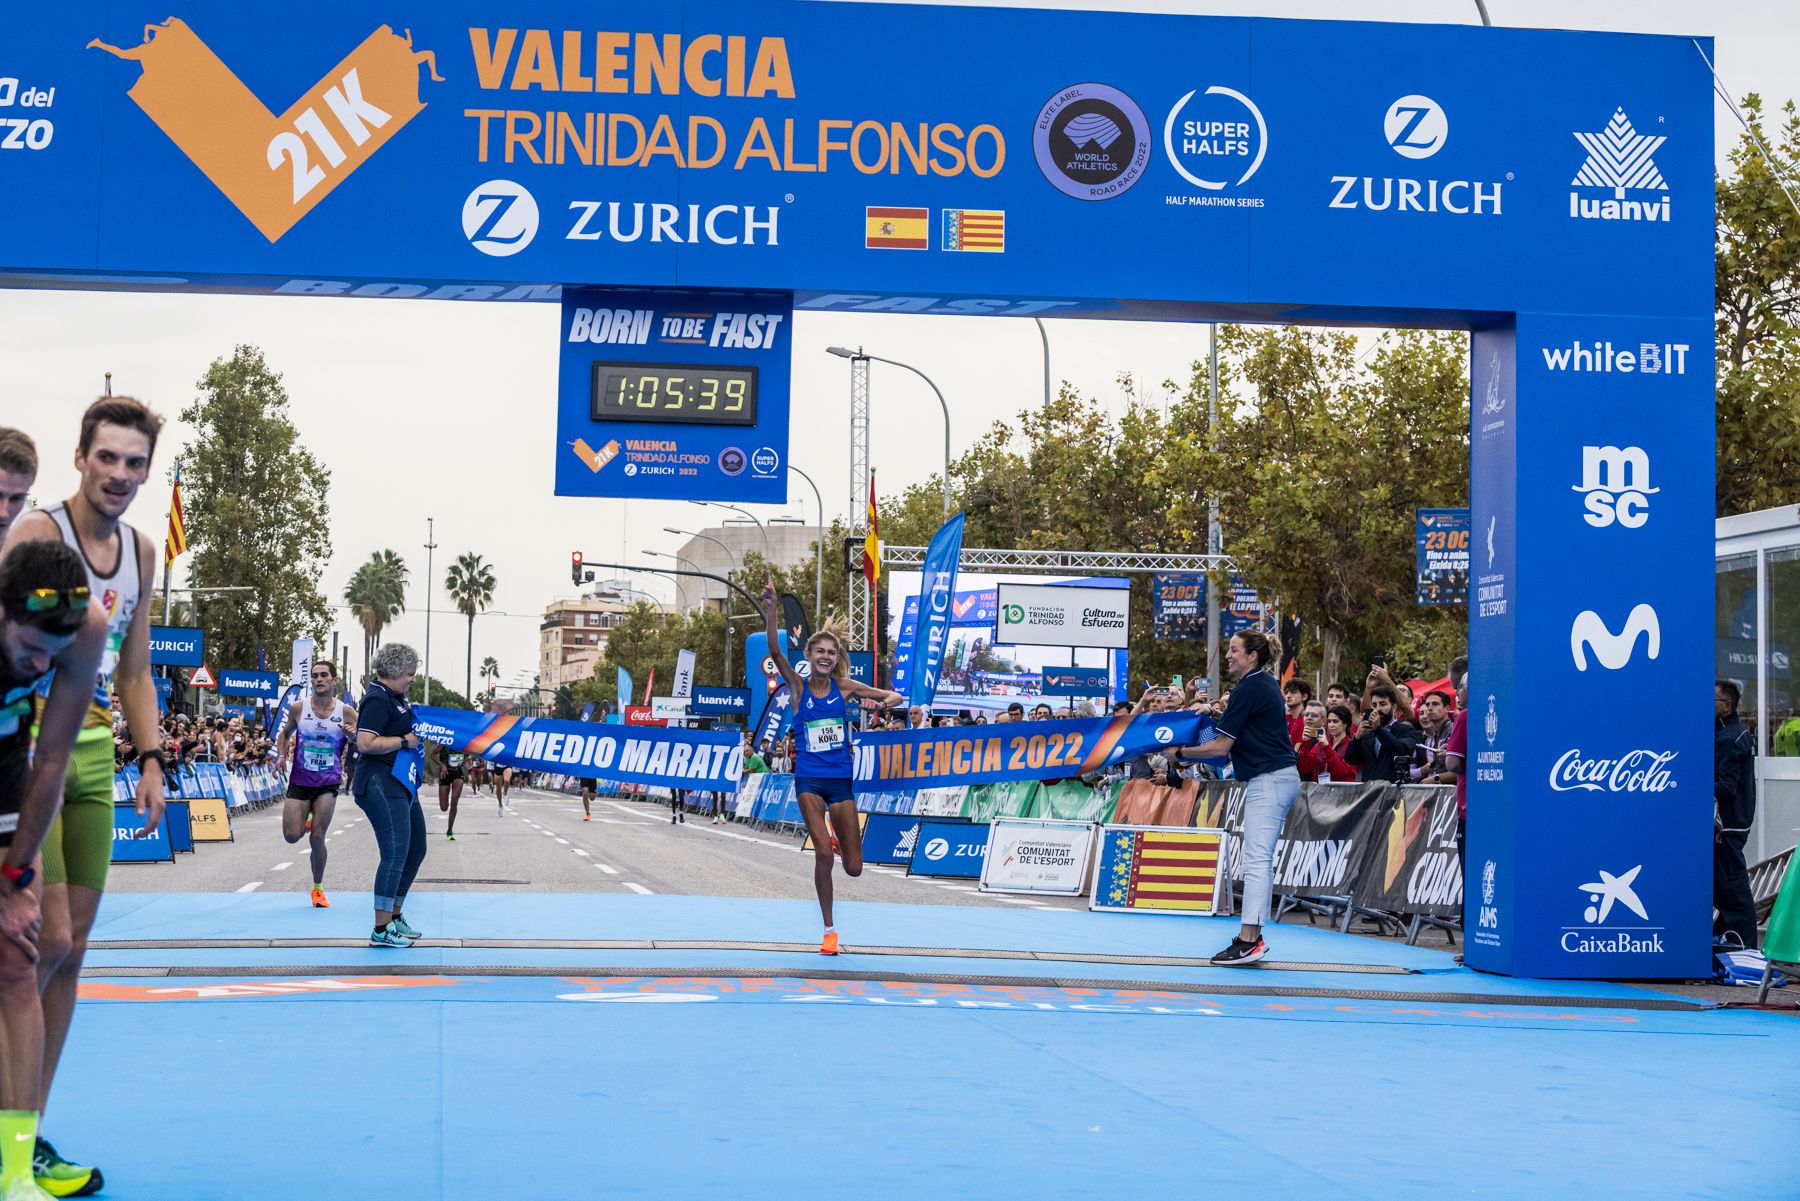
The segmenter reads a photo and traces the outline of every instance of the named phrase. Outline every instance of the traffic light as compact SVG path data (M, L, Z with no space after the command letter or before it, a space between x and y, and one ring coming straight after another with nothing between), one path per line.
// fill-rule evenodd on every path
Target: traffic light
M582 583L583 565L583 553L577 549L571 553L571 573L573 582L577 587Z

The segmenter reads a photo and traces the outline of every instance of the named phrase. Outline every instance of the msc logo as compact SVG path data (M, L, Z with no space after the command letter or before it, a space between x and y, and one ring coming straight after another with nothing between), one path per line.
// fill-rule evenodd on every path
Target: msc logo
M1447 140L1448 122L1446 113L1433 99L1420 95L1409 95L1393 102L1384 118L1384 133L1389 146L1402 156L1413 159L1429 158L1442 149Z
M1647 453L1638 447L1584 446L1582 482L1571 489L1584 494L1584 521L1599 529L1615 523L1633 529L1643 526L1648 521L1648 496L1660 491L1650 483L1650 463Z
M1660 626L1656 611L1648 603L1640 603L1632 609L1621 632L1614 635L1597 613L1591 610L1584 611L1575 618L1571 630L1571 652L1577 670L1588 671L1587 651L1591 650L1601 665L1609 670L1620 670L1631 661L1640 634L1647 636L1648 659L1655 660L1660 653Z
M122 49L94 39L88 45L143 67L143 72L128 93L145 113L272 244L425 108L418 96L418 64L426 64L433 82L441 82L432 51L413 51L409 29L402 37L383 24L279 117L271 113L185 22L172 16L160 25L145 25L142 45Z
M526 248L534 238L539 224L538 207L532 194L521 185L509 180L493 180L476 187L466 199L462 211L462 226L465 236L476 249L491 256L502 257L513 255ZM572 330L569 341L577 341Z

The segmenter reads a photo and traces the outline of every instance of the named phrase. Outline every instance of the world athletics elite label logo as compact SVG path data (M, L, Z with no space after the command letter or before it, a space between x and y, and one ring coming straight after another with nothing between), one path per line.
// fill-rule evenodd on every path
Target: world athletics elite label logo
M1138 104L1120 90L1100 83L1081 83L1061 90L1042 107L1034 124L1033 143L1037 164L1047 180L1064 194L1083 201L1101 201L1123 194L1143 176L1153 149L1147 119Z

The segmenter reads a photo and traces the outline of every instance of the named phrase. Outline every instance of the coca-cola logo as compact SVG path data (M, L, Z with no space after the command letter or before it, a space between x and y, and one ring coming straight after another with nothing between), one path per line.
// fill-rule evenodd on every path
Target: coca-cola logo
M1579 790L1618 793L1659 793L1676 787L1669 765L1677 756L1677 752L1660 752L1644 749L1631 751L1615 759L1584 758L1579 748L1564 753L1553 766L1549 780L1552 790L1560 792Z

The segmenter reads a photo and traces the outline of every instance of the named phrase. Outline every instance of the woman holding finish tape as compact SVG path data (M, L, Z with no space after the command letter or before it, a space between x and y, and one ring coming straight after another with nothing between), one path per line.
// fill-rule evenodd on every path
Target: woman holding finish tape
M763 591L768 652L794 700L795 763L794 787L815 854L814 879L825 929L819 953L832 956L839 953L839 937L833 921L832 865L840 854L849 877L862 874L861 833L855 803L848 711L849 700L889 707L906 704L906 698L892 691L874 688L851 680L844 638L828 624L809 638L804 649L811 675L803 678L783 653L778 635L779 599L771 575Z
M426 854L425 822L416 794L422 774L421 740L413 730L413 716L407 695L418 669L418 653L404 643L386 643L376 651L371 666L373 675L358 706L356 743L359 754L353 778L353 799L368 817L380 851L374 886L374 926L369 945L380 947L410 947L421 934L402 917L403 903Z
M1238 681L1217 724L1218 737L1181 753L1186 758L1209 758L1229 754L1236 780L1246 782L1243 819L1244 894L1240 933L1210 961L1223 967L1254 964L1268 953L1260 932L1268 917L1272 893L1272 859L1288 810L1299 795L1300 783L1282 692L1269 666L1279 660L1280 644L1259 631L1245 631L1231 637L1225 664Z

